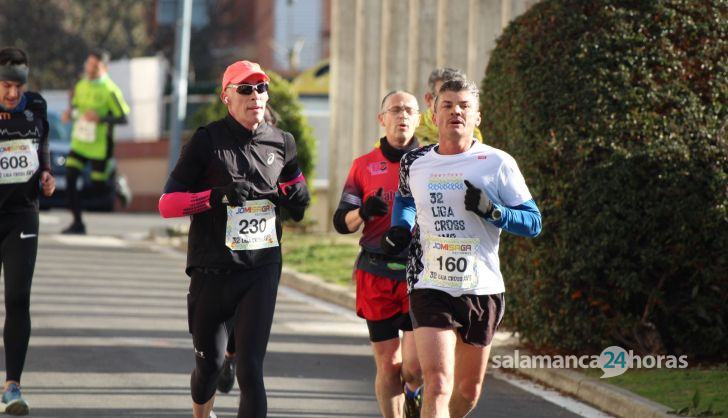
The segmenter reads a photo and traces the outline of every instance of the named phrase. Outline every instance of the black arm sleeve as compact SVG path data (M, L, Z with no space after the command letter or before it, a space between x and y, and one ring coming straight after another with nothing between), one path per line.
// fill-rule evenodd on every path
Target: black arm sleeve
M118 117L116 117L112 115L108 115L100 118L100 122L102 122L110 124L126 124L128 121L126 115L122 115Z
M125 124L128 122L127 115L123 114L120 116L115 116L111 113L110 113L100 118L100 122L107 123L111 125L116 124ZM110 94L116 105L119 109L123 109L116 94Z
M198 192L210 186L199 183L207 167L208 163L212 158L208 131L204 128L199 128L192 137L183 147L178 160L170 176L177 182L188 187L185 191ZM195 189L198 185L200 190Z
M47 104L44 98L40 94L32 92L26 93L28 101L28 110L32 111L35 117L41 120L43 129L42 135L40 139L38 150L38 154L41 171L51 171L49 141L49 123L47 117Z
M295 221L299 221L303 218L305 210L310 203L310 195L307 188L306 182L302 181L286 187L285 193L281 197L280 203L289 211L291 218ZM285 152L285 159L284 166L279 176L278 180L279 184L293 180L301 174L296 158L297 152L293 136L287 132L283 132Z
M279 176L279 183L285 183L297 177L301 172L297 160L297 150L294 138L289 132L283 132L284 137L285 159L284 166Z
M349 234L355 232L349 230L346 224L345 220L347 213L352 209L340 209L342 208L336 210L333 216L333 225L336 231L342 234Z
M50 128L49 123L47 119L47 115L44 114L43 120L43 125L44 131L43 136L39 145L39 157L40 167L42 171L47 171L52 174L52 168L50 160L49 133Z
M163 193L184 192L189 191L189 188L180 182L176 180L170 176L167 181L164 187Z

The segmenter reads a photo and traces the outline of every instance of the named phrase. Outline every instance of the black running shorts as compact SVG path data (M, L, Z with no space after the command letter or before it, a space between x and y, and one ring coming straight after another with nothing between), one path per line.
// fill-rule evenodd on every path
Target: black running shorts
M456 328L463 341L474 346L484 347L490 344L497 329L503 319L505 308L505 298L504 293L489 295L463 295L459 297L454 297L445 292L433 289L414 289L410 294L410 312L414 328L422 327L449 328Z

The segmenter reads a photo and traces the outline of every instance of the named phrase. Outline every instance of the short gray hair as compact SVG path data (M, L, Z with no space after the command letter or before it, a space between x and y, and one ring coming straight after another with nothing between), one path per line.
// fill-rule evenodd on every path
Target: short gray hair
M380 110L382 111L386 110L384 108L386 102L388 98L396 94L400 94L401 93L409 95L416 99L414 95L411 93L407 91L403 90L392 90L385 95L381 101Z
M475 82L465 79L457 78L444 82L437 93L435 98L434 106L436 109L439 97L442 93L447 91L456 92L467 91L471 93L474 97L476 102L476 110L479 106L479 91L478 87Z
M455 79L467 79L466 74L461 70L456 68L448 67L443 67L441 68L437 68L432 71L428 79L428 85L430 92L436 95L438 93L434 91L436 83L439 81L443 81L444 82Z

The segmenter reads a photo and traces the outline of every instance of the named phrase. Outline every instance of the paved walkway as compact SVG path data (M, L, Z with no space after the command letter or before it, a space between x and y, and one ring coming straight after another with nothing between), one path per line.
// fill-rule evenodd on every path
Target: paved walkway
M78 237L48 235L66 225L63 219L42 219L41 245L32 295L33 334L26 370L23 379L33 416L44 417L150 417L189 416L189 371L192 366L184 303L187 283L182 274L185 256L172 248L167 240L156 246L137 241L143 236L137 229L140 225L158 224L159 218L118 214L90 216L91 229L105 235ZM324 283L318 278L285 270L283 284L347 308L336 313L318 306L296 292L282 288L266 368L271 417L373 417L378 415L372 390L373 369L365 324L352 314L353 290ZM668 417L666 408L604 383L567 370L525 369L521 373L622 417ZM558 410L538 397L518 392L500 381L497 371L475 416L503 417L572 416L564 410ZM236 389L233 394L219 397L216 409L220 417L233 416L237 399ZM499 334L493 354L508 354L520 346L506 334Z
M33 329L23 382L25 396L31 404L31 416L47 418L84 417L190 417L189 376L194 357L187 329L185 299L188 281L183 272L185 255L177 250L140 239L139 228L159 219L121 214L88 214L88 225L93 234L84 237L55 235L66 223L59 217L43 215L39 255L31 300ZM264 370L269 399L269 416L277 418L340 417L378 417L379 413L373 391L374 368L365 323L348 310L281 286ZM530 418L543 415L551 418L606 417L582 404L565 405L565 399L552 391L548 394L528 386L528 382L514 382L511 377L495 375L488 379L488 391L471 415L475 418ZM220 418L236 416L238 388L227 395L218 395L215 410Z
M671 408L642 397L628 391L609 384L602 380L591 378L572 370L562 369L519 368L510 371L521 375L572 396L617 417L630 418L675 418L669 412ZM284 267L282 284L351 310L355 307L355 295L353 289L328 283L315 276L299 273ZM510 333L499 332L494 341L491 356L499 355L515 357L515 350L519 350L521 356L528 353ZM167 237L155 237L161 244L185 248L184 238L171 242Z
M76 417L190 417L189 374L193 366L194 356L187 328L185 301L188 281L184 273L184 254L170 249L108 236L75 237L42 234L31 300L32 334L23 380L24 394L31 405L31 416L47 418ZM373 376L366 326L349 312L332 312L309 302L300 292L281 288L265 367L266 383L269 393L269 417L377 417L377 404L372 392ZM215 410L220 418L236 416L239 391L235 388L230 394L218 396ZM5 366L0 355L0 368Z

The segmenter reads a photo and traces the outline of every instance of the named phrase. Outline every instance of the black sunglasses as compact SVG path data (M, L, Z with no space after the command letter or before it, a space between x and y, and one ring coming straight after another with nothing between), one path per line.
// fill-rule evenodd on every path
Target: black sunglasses
M248 95L252 94L254 90L261 94L267 92L269 84L266 82L262 82L254 85L252 84L229 84L227 88L235 88L237 93L241 95Z

